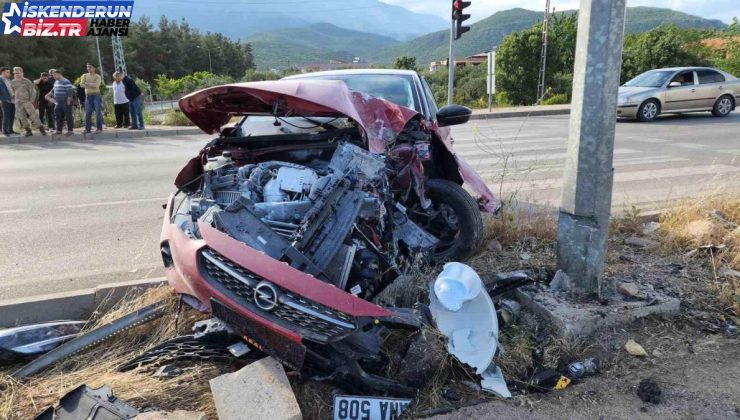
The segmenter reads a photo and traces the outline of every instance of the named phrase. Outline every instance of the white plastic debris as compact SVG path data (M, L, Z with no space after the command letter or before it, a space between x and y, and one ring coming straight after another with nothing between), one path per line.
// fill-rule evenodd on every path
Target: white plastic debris
M503 398L511 398L512 395L508 388L503 376L501 369L497 366L491 365L486 371L481 374L482 378L481 385L482 389L496 394Z
M482 283L480 278L476 272L470 267L464 264L456 262L445 263L443 270L438 276L434 283L433 289L436 296L439 301L447 310L456 311L460 309L465 301L469 301L479 295L482 289Z
M482 374L492 362L498 343L498 326L495 308L490 296L486 293L482 293L482 282L474 271L475 276L468 276L470 280L466 285L465 291L470 294L454 295L459 299L448 301L454 309L450 309L443 305L437 291L437 285L441 282L447 282L450 277L440 275L434 284L435 293L430 293L430 309L438 328L448 339L448 351L461 361L476 369L477 373ZM471 296L470 290L477 290L477 294ZM441 296L453 296L442 293ZM444 265L446 270L450 263ZM461 295L467 299L460 299Z
M448 352L456 357L462 362L474 368L476 372L482 376L481 388L505 398L511 397L501 370L492 362L498 346L498 321L495 307L489 295L485 293L481 279L473 269L461 263L448 263L430 288L434 291L430 295L430 310L439 331L448 338Z

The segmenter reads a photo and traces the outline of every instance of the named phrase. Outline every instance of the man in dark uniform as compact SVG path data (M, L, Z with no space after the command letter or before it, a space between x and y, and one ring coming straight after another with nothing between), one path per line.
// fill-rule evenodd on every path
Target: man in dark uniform
M37 97L39 117L42 123L47 126L50 130L54 130L55 126L54 108L54 104L46 100L45 97L53 88L53 75L46 72L42 72L40 78L34 81L38 91L38 99Z

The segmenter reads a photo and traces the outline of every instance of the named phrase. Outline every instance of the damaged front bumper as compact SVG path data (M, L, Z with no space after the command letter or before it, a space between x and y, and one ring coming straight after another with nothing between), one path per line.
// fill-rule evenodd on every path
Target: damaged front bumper
M274 357L293 369L304 372L313 377L359 380L365 388L378 388L398 394L408 394L412 390L395 381L367 373L361 366L383 366L380 345L388 328L419 328L424 322L424 318L418 311L398 310L381 307L352 295L260 252L203 223L199 224L201 239L191 238L176 225L170 222L175 202L173 195L168 202L161 238L162 255L169 284L197 309L210 312L233 328L253 346Z

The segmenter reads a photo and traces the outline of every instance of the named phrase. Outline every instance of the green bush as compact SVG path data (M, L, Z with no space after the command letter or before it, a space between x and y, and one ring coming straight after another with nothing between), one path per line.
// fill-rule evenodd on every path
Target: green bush
M194 125L180 110L170 109L165 112L164 120L162 125L171 126L192 126Z
M511 102L506 91L498 91L495 95L495 102L498 107L502 107L511 106Z
M570 102L568 97L566 93L562 93L558 94L555 94L546 99L542 101L542 105L548 105L569 104Z

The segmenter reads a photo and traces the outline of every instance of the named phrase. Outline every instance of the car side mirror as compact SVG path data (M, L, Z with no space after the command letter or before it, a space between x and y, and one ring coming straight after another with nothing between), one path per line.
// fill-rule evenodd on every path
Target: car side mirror
M680 87L682 83L674 81L669 83L668 87Z
M459 105L452 104L442 107L437 113L438 126L442 127L463 124L468 122L472 114L472 110L466 107Z

